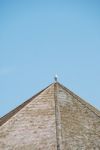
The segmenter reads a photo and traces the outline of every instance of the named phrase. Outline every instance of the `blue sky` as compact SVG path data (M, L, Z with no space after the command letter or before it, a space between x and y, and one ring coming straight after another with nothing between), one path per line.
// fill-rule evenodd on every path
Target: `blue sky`
M53 82L53 78L56 73L59 77L59 81L63 84L68 88L74 92L94 106L99 109L100 107L100 0L52 0L49 1L45 0L39 1L41 0L1 0L0 3L0 116L2 116L29 98L33 95Z

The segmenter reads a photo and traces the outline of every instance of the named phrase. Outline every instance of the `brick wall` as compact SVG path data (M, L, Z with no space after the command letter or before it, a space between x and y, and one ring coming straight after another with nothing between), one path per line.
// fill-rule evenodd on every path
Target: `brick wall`
M38 96L31 102L21 110L15 115L11 118L4 124L0 127L0 150L56 150L56 136L55 111L54 92L54 86L51 86L43 92Z
M64 87L57 83L55 83L34 98L26 105L14 115L6 122L0 127L0 150L100 150L100 115L98 115L97 110L85 102L70 91L64 88Z
M77 99L75 98L73 94L72 95L70 94L65 90L62 87L58 86L57 94L58 104L60 109L60 113L61 119L60 117L61 122L61 126L62 142L63 147L62 150L100 150L100 117L95 114L96 113L92 111L82 103Z

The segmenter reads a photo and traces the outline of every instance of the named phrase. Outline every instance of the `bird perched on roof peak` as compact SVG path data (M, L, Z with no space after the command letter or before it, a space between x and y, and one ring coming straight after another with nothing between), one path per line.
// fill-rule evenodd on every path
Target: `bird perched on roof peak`
M54 78L54 79L56 83L58 79L58 75L55 75Z

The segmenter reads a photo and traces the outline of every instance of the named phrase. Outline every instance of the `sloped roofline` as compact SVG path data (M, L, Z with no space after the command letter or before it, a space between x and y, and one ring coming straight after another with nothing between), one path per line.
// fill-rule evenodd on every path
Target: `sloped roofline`
M20 105L8 113L2 117L0 119L0 126L4 124L5 123L18 112L28 104L35 98L40 95L43 91L50 87L53 83L51 84L36 94L30 98L28 100L24 102Z
M28 104L35 98L38 96L44 91L52 85L58 84L60 86L67 92L71 95L83 105L88 108L88 109L94 113L100 118L100 111L84 100L77 95L73 92L71 91L67 88L58 82L54 82L56 83L53 83L48 86L44 89L39 92L23 103L8 113L2 117L0 119L0 126L4 124L5 123L18 112Z
M83 99L70 90L63 85L58 82L59 87L60 86L67 92L71 95L83 105L88 108L88 109L94 113L100 118L100 111L89 103L87 102Z

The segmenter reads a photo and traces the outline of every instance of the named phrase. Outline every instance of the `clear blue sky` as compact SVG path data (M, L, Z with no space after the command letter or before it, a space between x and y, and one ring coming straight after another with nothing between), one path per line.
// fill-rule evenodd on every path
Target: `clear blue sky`
M60 82L90 103L99 109L100 107L100 0L41 0L0 0L0 116L2 116L29 98L33 95L53 82L53 75L58 74Z

